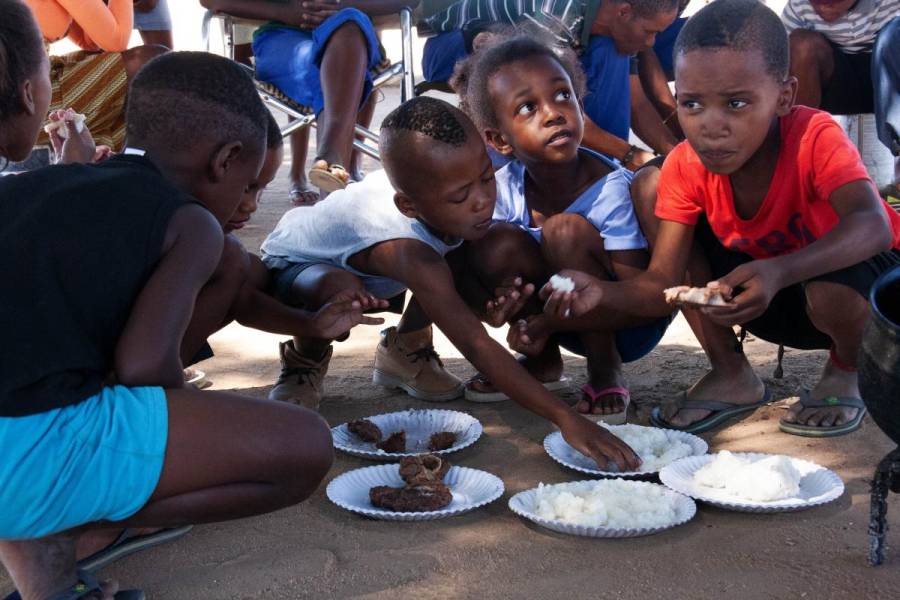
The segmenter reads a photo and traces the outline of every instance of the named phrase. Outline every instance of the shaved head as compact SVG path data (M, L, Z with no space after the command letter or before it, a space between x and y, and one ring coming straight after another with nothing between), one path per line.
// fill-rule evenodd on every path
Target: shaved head
M431 97L418 97L404 103L387 115L381 125L379 148L383 165L394 188L414 196L428 184L429 180L447 157L448 153L469 153L472 142L483 143L474 125L463 112L446 102Z

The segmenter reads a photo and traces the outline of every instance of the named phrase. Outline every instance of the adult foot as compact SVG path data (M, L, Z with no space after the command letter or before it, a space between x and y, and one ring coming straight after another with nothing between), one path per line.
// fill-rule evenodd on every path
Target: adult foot
M745 360L744 364L733 369L713 369L707 373L686 392L686 400L696 400L724 401L737 406L759 403L766 393L765 385ZM661 412L664 421L677 428L685 428L709 416L713 411L702 409L683 409L676 405L663 406Z
M337 163L330 163L326 160L321 158L317 158L310 169L308 177L311 184L319 188L321 197L339 189L343 189L349 183L350 175L346 168Z
M315 187L311 186L305 176L292 181L290 188L289 195L291 203L295 206L311 206L318 202L320 198L319 192Z
M842 425L854 420L861 409L853 407L840 406L828 407L814 407L806 408L798 401L792 405L788 412L782 418L784 422L823 428ZM838 398L860 398L857 373L836 368L830 359L826 363L819 382L810 392L809 396L814 400L826 399L831 397Z

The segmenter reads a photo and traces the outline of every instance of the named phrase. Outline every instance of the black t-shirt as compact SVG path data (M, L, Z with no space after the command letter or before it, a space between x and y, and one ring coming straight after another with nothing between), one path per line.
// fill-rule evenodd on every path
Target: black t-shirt
M99 165L59 165L0 179L0 399L0 416L22 416L74 404L99 392L113 368L115 348L136 299L159 260L167 224L175 209L194 199L172 186L148 159L134 155L118 156Z

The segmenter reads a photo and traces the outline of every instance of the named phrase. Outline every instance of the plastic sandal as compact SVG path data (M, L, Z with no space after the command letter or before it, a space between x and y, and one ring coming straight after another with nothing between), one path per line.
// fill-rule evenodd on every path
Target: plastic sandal
M599 422L603 422L610 425L618 425L626 423L627 419L627 410L630 403L630 393L628 389L620 386L612 386L596 390L589 384L581 386L581 390L589 399L591 411L600 397L615 394L621 395L625 400L625 406L623 410L619 412L606 414L596 414L592 412L579 414L593 421Z

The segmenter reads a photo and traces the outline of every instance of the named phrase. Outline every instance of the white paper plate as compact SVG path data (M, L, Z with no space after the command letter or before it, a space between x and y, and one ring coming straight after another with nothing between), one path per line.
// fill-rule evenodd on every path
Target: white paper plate
M448 410L425 409L403 411L366 417L380 428L385 439L394 432L405 430L407 453L388 453L376 448L374 444L365 442L348 430L346 422L331 429L334 447L349 454L373 460L386 460L395 461L405 456L411 456L431 452L428 448L429 439L432 434L444 431L451 431L457 433L457 440L450 448L432 453L439 455L455 452L474 444L482 434L483 428L477 419L465 413Z
M676 498L675 508L677 515L672 522L662 526L651 528L611 528L571 524L557 520L546 519L536 514L536 501L537 487L515 494L509 501L509 508L518 515L542 526L557 532L587 537L608 538L618 538L635 537L653 534L685 523L694 517L696 513L696 504L691 498L654 483L639 481L623 481L630 486L634 486L637 495L643 486L652 486L664 489L667 496ZM596 479L588 482L572 482L575 483L595 483Z
M642 470L626 472L610 471L601 470L593 459L582 454L566 442L558 430L546 436L543 447L552 459L566 467L583 473L605 477L617 477L630 478L651 476L658 472L657 470ZM693 456L705 455L708 450L708 445L702 438L685 432L669 429L662 429L670 441L680 441L691 446ZM611 425L607 428L613 433L621 426Z
M802 475L799 496L770 502L763 502L742 500L726 493L724 490L705 486L695 483L693 476L698 469L714 459L716 455L705 455L681 459L663 468L660 474L660 481L670 488L704 502L727 509L748 512L776 512L800 510L828 503L840 497L844 490L844 484L838 475L832 471L815 463L795 458L789 457L793 465ZM760 453L733 453L737 457L759 460L773 455Z
M326 491L328 498L337 505L346 510L378 519L400 521L417 521L438 519L464 513L487 504L499 498L504 493L504 485L501 479L490 473L470 468L454 466L450 468L444 478L444 483L450 488L453 498L448 506L438 511L420 512L394 512L374 507L369 500L369 491L372 487L384 485L401 487L405 484L399 475L399 464L389 464L366 467L350 471L339 476L330 482Z

